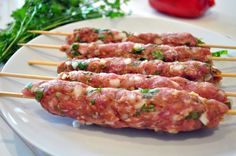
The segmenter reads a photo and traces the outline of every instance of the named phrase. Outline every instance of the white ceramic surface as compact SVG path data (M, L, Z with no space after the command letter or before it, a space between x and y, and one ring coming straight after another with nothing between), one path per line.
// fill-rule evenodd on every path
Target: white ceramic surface
M72 119L53 116L42 109L38 103L33 100L14 98L1 98L0 101L2 114L11 127L22 137L35 146L50 154L59 156L68 155L84 155L88 156L99 155L134 155L138 156L145 155L236 155L236 117L226 117L225 122L215 129L173 135L151 132L153 131L129 129L112 129L95 126L82 126L79 128L72 128ZM67 25L56 29L58 31L64 31L69 32L75 28L86 26L90 26L102 28L111 28L136 32L163 32L172 31L179 32L183 31L190 32L201 38L208 43L218 43L231 45L236 44L235 42L217 33L213 32L191 25L170 20L145 18L124 18L113 20L105 19L91 20ZM54 76L56 75L56 68L52 67L34 66L28 66L26 62L29 60L44 60L57 61L65 59L65 55L56 50L36 49L23 47L7 62L3 69L4 72L9 72L35 74ZM15 91L19 92L24 85L31 80L11 78L0 78L0 90L11 91ZM40 36L30 42L33 43L63 44L64 37L48 36ZM236 91L235 78L224 78L222 87L226 90L231 91ZM225 72L235 72L236 63L223 62L215 65ZM235 53L232 51L231 56ZM234 103L236 104L235 98Z

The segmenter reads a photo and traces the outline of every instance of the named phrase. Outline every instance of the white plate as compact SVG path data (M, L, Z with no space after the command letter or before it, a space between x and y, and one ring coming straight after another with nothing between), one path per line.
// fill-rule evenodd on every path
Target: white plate
M214 129L174 135L158 133L146 130L124 129L112 129L95 126L83 126L80 128L72 128L72 119L54 116L43 110L38 103L33 100L14 98L0 98L1 110L5 118L12 128L22 137L33 145L46 152L52 155L60 156L64 155L85 155L83 156L98 155L106 156L115 155L136 155L134 156L148 155L236 155L236 117L227 117L224 122L218 128ZM232 45L236 45L235 42L217 33L213 32L191 25L174 21L160 19L138 18L130 18L115 19L115 20L104 19L92 20L70 24L56 29L58 31L70 32L75 28L86 26L91 26L101 28L111 28L136 32L165 32L170 31L175 32L190 32L199 37L203 38L208 43L216 43ZM3 72L9 72L35 74L54 76L56 75L56 69L53 67L28 66L26 62L31 59L57 61L64 59L64 55L56 50L21 48L8 62L4 67ZM12 78L0 78L0 90L9 91L15 91L19 92L24 85L32 80ZM64 43L64 37L40 36L30 42L37 43L60 44ZM226 78L223 82L223 88L229 91L236 91L235 79L231 78ZM234 72L235 63L224 62L215 64L225 72ZM235 99L234 104L236 105Z

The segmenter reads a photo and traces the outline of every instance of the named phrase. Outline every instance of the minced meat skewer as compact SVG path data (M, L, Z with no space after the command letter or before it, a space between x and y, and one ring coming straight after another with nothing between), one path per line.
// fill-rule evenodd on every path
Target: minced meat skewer
M73 34L68 36L67 39L67 44L71 44L75 42L81 42L85 43L96 42L102 43L121 42L128 41L138 43L147 44L151 43L152 44L166 44L175 46L179 45L196 46L198 45L199 41L199 39L198 39L189 33L164 33L160 34L154 33L141 33L137 34L131 33L125 31L121 31L108 29L100 29L88 27L82 27L84 28L74 29Z
M184 78L180 77L171 77L171 78L155 75L130 74L119 75L112 73L95 73L84 71L73 71L71 72L63 72L58 75L57 79L59 79L69 81L76 81L81 82L93 87L100 88L110 87L111 88L123 88L128 90L132 90L142 88L150 89L157 88L166 87L175 89L180 90L185 90L189 92L194 92L198 94L202 97L209 99L214 99L224 103L229 103L229 102L226 95L224 91L220 89L216 86L211 83L205 82L198 82L190 81Z
M124 74L131 73L135 74L156 75L171 77L178 76L183 77L190 80L197 81L204 81L211 82L217 84L223 78L220 76L221 72L209 64L197 61L175 62L164 62L159 60L143 61L139 61L134 59L128 58L105 58L101 59L97 58L92 58L90 59L69 59L60 63L58 66L57 71L58 73L78 70L82 70L94 72L98 73L102 72L109 73Z
M175 133L188 131L192 131L204 128L213 128L217 126L222 119L224 115L228 110L228 107L222 103L213 99L209 100L182 90L181 91L169 88L142 89L131 91L123 89L109 88L94 88L79 82L71 82L59 80L34 83L27 87L21 92L27 97L35 97L47 111L53 114L72 118L77 120L82 124L93 124L115 128L123 128L150 129L155 131L159 131L171 133Z
M106 44L90 43L74 43L71 45L66 45L62 46L60 50L65 52L69 58L76 58L80 59L98 57L98 58L117 57L134 58L142 60L152 60L156 59L166 61L164 62L184 61L193 60L197 60L203 62L207 62L211 63L211 60L208 58L212 55L209 48L198 47L178 46L175 47L167 45L148 44L146 45L137 43L129 42L122 42L120 43L110 43Z

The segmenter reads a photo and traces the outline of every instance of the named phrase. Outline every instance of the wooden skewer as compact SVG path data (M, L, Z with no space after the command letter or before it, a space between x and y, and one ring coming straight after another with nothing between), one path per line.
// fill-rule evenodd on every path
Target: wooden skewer
M213 44L198 44L199 47L204 47L213 48L217 48L230 49L236 49L236 46L223 45Z
M29 44L22 43L17 44L20 46L34 47L39 48L44 48L55 49L59 49L62 47L59 45L55 45L41 44L33 44L27 43Z
M236 73L221 73L221 76L224 77L236 77Z
M42 48L57 49L61 49L61 46L59 45L55 45L41 44L32 44L30 43L26 44L24 43L20 43L17 45L31 47ZM221 57L209 57L210 60L223 61L236 61L236 57L229 57L225 58Z
M236 61L236 57L209 57L210 60L221 61Z
M23 78L36 79L45 80L49 80L56 79L56 77L43 76L37 75L22 74L10 73L6 73L0 72L0 78L1 76L10 77Z
M25 98L34 99L34 97L27 97L25 96L21 93L8 92L4 92L0 91L0 98L2 96L6 96L20 98Z
M32 30L28 32L40 34L51 35L68 36L73 34L72 33L62 32L58 32L46 31L36 30ZM200 44L197 46L202 47L216 48L231 49L236 49L236 46L221 45L215 44Z
M29 32L39 34L52 35L66 36L72 35L72 33L62 32L57 32L47 31L35 30L31 30L27 32Z
M236 97L236 93L234 92L226 92L226 94L227 96Z
M28 61L28 64L31 65L41 65L52 66L56 66L59 64L57 62L47 61L37 61L31 60L33 61Z
M33 61L28 61L28 64L31 65L40 65L53 66L57 66L58 64L59 63L48 61L37 61L31 60ZM222 74L218 76L227 77L236 77L236 73L220 73Z
M0 97L5 96L12 97L21 98L25 98L34 99L34 97L26 97L21 93L10 92L6 92L0 91ZM229 111L225 114L230 115L236 115L236 110L227 110Z

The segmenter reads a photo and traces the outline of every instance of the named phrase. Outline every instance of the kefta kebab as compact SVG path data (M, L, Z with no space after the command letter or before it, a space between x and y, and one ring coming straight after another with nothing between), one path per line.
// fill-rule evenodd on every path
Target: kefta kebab
M148 90L142 89L130 91L125 89L109 88L95 88L79 82L71 82L59 80L52 80L50 81L43 81L31 84L22 91L23 94L7 93L0 92L0 96L10 96L36 98L40 103L44 109L53 114L61 116L68 117L78 120L82 124L93 124L115 128L125 128L150 129L155 131L159 131L173 133L192 131L204 128L215 128L223 118L226 113L234 114L234 111L229 109L224 103L211 99L205 99L194 93L190 93L183 90L177 90L169 88L156 88Z
M209 48L199 47L177 46L162 45L152 44L144 44L129 42L122 42L118 43L109 43L105 44L95 43L74 43L71 45L65 45L61 46L59 45L37 44L30 43L28 44L18 44L31 47L46 48L59 49L63 52L65 52L68 58L74 58L81 59L97 57L101 58L114 57L118 57L133 58L141 60L152 60L157 59L166 62L182 61L195 60L203 62L212 63L212 60L232 61L236 61L236 58L228 57L230 58L224 57L225 58L216 57L212 56L212 54Z
M206 47L217 48L232 49L236 49L236 46L216 45L212 45L203 43L203 42L196 37L189 33L164 33L160 34L154 33L143 33L137 34L124 31L121 31L109 29L100 29L89 27L81 27L83 28L75 29L72 33L58 32L54 32L35 30L29 32L36 33L52 35L60 35L67 36L67 44L71 44L75 42L82 42L87 43L100 41L99 42L107 43L114 42L114 43L119 42L129 41L131 42L147 44L151 43L152 44L164 44L177 46L178 45L197 46Z
M190 80L197 81L204 81L211 82L217 84L222 79L221 75L222 75L221 71L220 71L211 65L210 64L197 61L175 62L164 62L159 60L143 61L139 61L134 59L128 58L93 58L89 59L69 59L60 63L55 62L33 61L27 62L32 65L34 64L45 65L49 65L58 66L57 71L58 73L78 70L82 70L89 71L97 73L103 72L121 74L119 75L130 73L136 74L155 75L170 77L178 76L183 77Z

